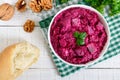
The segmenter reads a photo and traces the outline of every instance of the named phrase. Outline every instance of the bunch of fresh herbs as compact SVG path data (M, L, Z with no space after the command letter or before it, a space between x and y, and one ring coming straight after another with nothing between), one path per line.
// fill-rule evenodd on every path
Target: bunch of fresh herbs
M112 16L116 14L120 13L120 0L83 0L89 5L90 5L95 8L102 13L104 13L104 8L107 6L109 6L109 14Z
M109 15L111 15L112 16L117 14L120 13L120 0L84 0L82 1L86 3L86 4L91 6L95 8L100 12L103 14L104 14L104 8L107 6L109 6L109 12L108 10ZM67 2L70 0L56 0L56 3L62 4ZM80 2L80 1L79 0L79 2Z

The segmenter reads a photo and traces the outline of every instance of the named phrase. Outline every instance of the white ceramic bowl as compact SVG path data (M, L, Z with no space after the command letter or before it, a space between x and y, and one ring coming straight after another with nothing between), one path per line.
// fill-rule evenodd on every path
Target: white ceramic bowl
M100 12L99 12L95 9L89 6L83 5L70 5L72 6L68 6L59 11L54 17L51 22L49 26L48 32L48 36L49 44L54 54L62 61L67 64L74 66L87 66L94 63L95 62L97 62L104 54L106 52L109 45L110 39L110 31L107 23L105 19L101 14ZM55 52L51 43L50 36L50 32L51 26L53 22L55 17L60 13L65 10L70 8L74 8L75 7L79 7L83 8L88 9L95 12L95 14L96 12L100 20L103 24L106 32L107 34L107 40L104 47L103 48L103 49L100 54L100 56L96 59L92 61L90 61L85 64L73 64L68 62L64 60Z

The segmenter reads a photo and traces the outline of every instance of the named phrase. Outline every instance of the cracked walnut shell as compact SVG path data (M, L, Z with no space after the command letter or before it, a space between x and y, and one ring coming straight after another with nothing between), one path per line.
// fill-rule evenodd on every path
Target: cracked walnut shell
M30 7L32 11L37 13L42 11L42 7L40 3L40 0L31 0L29 3L29 7Z
M26 10L26 4L25 0L18 0L15 6L16 6L17 10L21 12L27 11Z
M27 32L32 32L33 31L35 26L35 22L31 20L27 20L23 26L24 30Z
M6 3L5 3L1 5L0 6L0 20L7 21L11 19L13 17L14 13L14 9L10 4Z

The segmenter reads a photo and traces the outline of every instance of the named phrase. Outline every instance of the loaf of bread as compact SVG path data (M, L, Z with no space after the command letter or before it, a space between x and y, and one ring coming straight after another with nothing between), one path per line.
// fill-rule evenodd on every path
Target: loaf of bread
M34 63L38 60L39 54L39 49L31 44L27 42L19 42L21 43L14 44L4 49L0 54L0 80L14 80L20 75Z

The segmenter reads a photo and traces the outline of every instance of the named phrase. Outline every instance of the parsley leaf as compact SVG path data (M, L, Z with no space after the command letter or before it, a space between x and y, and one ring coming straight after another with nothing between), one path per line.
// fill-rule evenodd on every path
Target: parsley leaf
M76 43L77 41L77 45L84 45L85 44L84 39L77 39Z
M79 34L79 32L75 31L77 32L73 32L75 33L73 34L75 38L78 38Z
M116 14L120 13L120 0L84 0L86 4L90 5L95 8L100 12L103 14L104 12L104 8L107 6L111 7L110 8L108 13L110 14L108 15L114 16Z
M113 0L111 5L110 6L110 12L109 10L110 15L114 15L120 13L120 0Z
M64 3L68 2L68 0L61 0L62 3Z
M81 39L85 39L86 35L86 33L85 32L81 32L80 34L79 32L79 38Z
M68 2L70 0L55 0L56 4L56 5L60 5Z
M86 32L81 32L75 31L73 34L73 35L76 39L77 46L78 45L84 45L86 43L84 41L86 36Z

